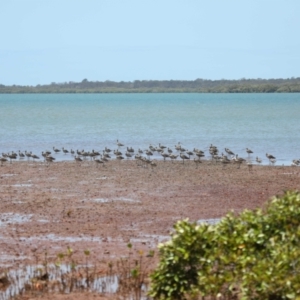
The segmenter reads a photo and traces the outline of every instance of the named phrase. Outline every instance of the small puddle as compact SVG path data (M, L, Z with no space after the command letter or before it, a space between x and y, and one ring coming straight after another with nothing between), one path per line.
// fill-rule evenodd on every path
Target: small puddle
M78 242L102 242L102 238L101 237L87 236L81 236L73 237L67 236L67 237L55 235L56 234L47 234L49 235L38 236L24 237L20 237L20 240L23 241L53 241L57 242L61 241L73 243Z
M15 184L13 185L10 186L17 187L30 187L34 184Z
M130 198L119 197L121 198L101 198L91 199L94 201L100 203L107 203L109 202L120 201L134 203L140 203L140 201L139 200L135 200Z
M29 222L31 218L33 215L31 214L25 215L13 213L2 213L4 214L0 214L0 226L4 226L12 223L12 224Z
M165 242L169 240L170 240L171 236L159 235L144 234L139 237L131 238L130 241L134 243L138 242L141 243L148 243L156 245L159 243Z
M197 221L198 224L202 224L206 223L210 225L213 225L219 223L221 220L221 218L216 218L214 219L201 219Z
M23 293L28 288L42 292L43 290L48 293L59 293L68 294L74 291L87 291L101 293L108 293L113 294L117 292L119 285L118 276L112 275L100 276L96 273L89 281L83 276L78 276L79 273L86 274L86 265L78 265L72 270L71 265L63 264L58 265L48 264L47 267L47 273L45 266L40 265L34 266L27 266L21 269L7 271L5 278L8 280L6 286L1 288L0 293L0 299L7 300L11 299ZM56 285L50 285L48 284L55 281ZM93 272L90 268L89 273ZM49 277L46 280L45 276Z

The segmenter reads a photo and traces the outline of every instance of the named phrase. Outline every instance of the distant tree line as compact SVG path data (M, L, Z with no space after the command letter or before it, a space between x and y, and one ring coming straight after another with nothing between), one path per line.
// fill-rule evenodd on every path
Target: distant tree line
M300 93L300 77L296 78L280 79L253 79L225 80L226 79L216 80L198 79L189 81L187 80L136 80L131 82L99 81L89 81L85 79L80 82L75 82L53 83L45 85L28 86L16 85L8 86L0 84L0 93Z

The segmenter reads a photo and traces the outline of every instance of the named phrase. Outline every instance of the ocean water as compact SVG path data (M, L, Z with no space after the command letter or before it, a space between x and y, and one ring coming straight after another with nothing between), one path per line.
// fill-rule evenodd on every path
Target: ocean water
M38 155L43 151L52 150L53 146L60 148L91 151L98 151L108 147L115 150L117 139L126 146L144 149L148 148L150 144L156 146L160 143L173 149L178 142L191 151L194 147L205 150L208 159L208 148L210 144L217 145L222 152L226 146L241 157L247 158L246 147L251 148L253 152L252 158L259 157L263 159L263 163L267 164L266 151L277 157L277 165L289 165L293 159L300 159L300 94L36 94L0 94L0 153L9 151L28 150ZM57 160L68 160L73 159L70 155L56 154Z

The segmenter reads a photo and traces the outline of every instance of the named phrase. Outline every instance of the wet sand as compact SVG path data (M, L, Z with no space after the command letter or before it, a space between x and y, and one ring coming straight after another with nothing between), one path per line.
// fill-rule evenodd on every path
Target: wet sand
M247 165L243 165L238 170L236 165L229 165L224 169L222 165L206 161L196 167L194 161L178 162L167 162L159 161L153 169L149 166L139 166L135 160L125 161L110 161L104 166L98 166L92 161L87 161L80 164L73 162L61 162L53 163L48 166L41 162L19 162L7 163L0 168L0 209L1 266L15 266L34 263L47 252L50 259L54 259L59 252L65 251L68 246L76 251L79 261L84 259L83 250L90 249L92 262L108 261L127 254L127 243L131 242L136 249L155 249L158 243L167 239L174 223L182 218L188 218L192 221L203 219L220 218L233 209L237 213L247 208L252 209L262 206L272 195L280 194L287 189L300 189L300 168L286 167L253 166L253 171L249 172Z

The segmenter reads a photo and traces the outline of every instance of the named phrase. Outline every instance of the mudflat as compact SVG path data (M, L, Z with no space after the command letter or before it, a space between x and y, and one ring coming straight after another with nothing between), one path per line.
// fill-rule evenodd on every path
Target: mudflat
M157 161L155 166L138 164L135 160L124 160L122 161L111 161L102 166L93 161L75 162L56 162L49 165L41 162L8 162L0 168L0 238L1 266L14 266L35 263L46 251L49 259L55 259L59 253L70 247L78 254L78 260L84 260L83 250L89 249L91 254L89 259L93 262L113 260L127 253L127 245L129 241L138 250L156 249L158 243L168 240L173 224L180 219L187 218L191 221L221 218L232 209L236 214L245 209L254 209L262 206L273 195L282 194L285 189L300 189L300 175L298 167L260 166L254 165L251 171L246 164L238 168L235 164L226 166L206 161L196 165L193 161L178 162Z

